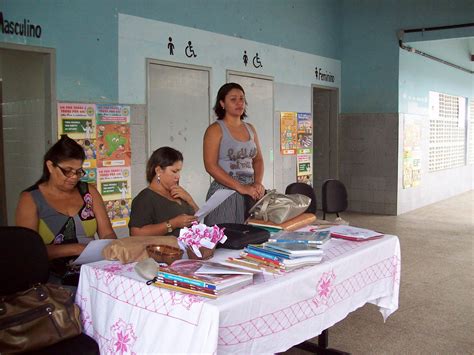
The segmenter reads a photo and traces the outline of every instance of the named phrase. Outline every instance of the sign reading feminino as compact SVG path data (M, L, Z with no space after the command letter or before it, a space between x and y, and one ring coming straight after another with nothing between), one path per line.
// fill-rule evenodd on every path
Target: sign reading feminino
M1 32L4 34L11 34L20 36L29 37L40 38L42 33L42 29L40 25L31 24L29 19L23 19L23 22L17 22L14 20L5 19L3 14L0 10L0 22Z

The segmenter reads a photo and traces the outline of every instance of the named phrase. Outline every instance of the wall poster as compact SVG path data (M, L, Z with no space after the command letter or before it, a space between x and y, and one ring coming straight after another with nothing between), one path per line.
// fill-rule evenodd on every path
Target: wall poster
M280 112L280 149L282 155L292 155L296 154L297 144L297 121L296 112Z
M297 113L297 132L298 136L297 157L297 181L311 185L312 185L312 162L313 140L313 123L311 113Z
M404 122L403 158L403 188L406 189L412 187L416 187L420 185L421 177L421 122L417 119L410 117L405 117Z
M96 186L104 201L105 207L113 227L126 227L128 223L131 203L131 175L130 171L131 161L130 122L130 106L126 105L79 103L58 103L58 135L65 134L74 139L83 147L86 157L83 166L86 174L81 180Z

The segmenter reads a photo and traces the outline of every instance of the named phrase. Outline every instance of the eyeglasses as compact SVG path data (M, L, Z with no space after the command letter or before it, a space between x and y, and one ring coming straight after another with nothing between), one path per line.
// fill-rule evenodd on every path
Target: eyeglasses
M65 177L70 178L74 176L75 175L79 178L81 178L86 175L86 174L85 170L81 168L76 170L72 169L65 169L58 165L59 164L53 164L60 169L62 173Z

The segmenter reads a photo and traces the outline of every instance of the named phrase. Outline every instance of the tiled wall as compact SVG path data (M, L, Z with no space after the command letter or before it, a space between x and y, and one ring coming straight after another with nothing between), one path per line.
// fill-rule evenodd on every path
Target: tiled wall
M42 170L42 155L45 150L45 144L44 139L45 135L44 118L45 103L43 99L37 99L5 102L3 105L3 119L4 153L6 195L8 224L13 226L14 222L15 210L20 192L30 186L40 177Z
M347 188L349 203L348 210L368 213L397 215L398 153L398 113L384 114L372 113L368 114L340 114L339 148L340 178Z

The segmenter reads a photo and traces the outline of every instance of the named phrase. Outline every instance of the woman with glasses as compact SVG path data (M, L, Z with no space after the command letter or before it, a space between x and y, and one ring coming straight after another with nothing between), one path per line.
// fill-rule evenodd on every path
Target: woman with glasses
M64 272L64 267L71 258L80 254L97 231L100 239L117 237L107 216L103 201L96 188L80 180L85 174L82 165L85 159L85 153L80 145L66 135L62 135L59 141L54 144L45 154L43 164L43 173L40 179L32 186L21 193L16 212L16 224L38 231L47 247L48 256L52 261L52 271L60 274Z

